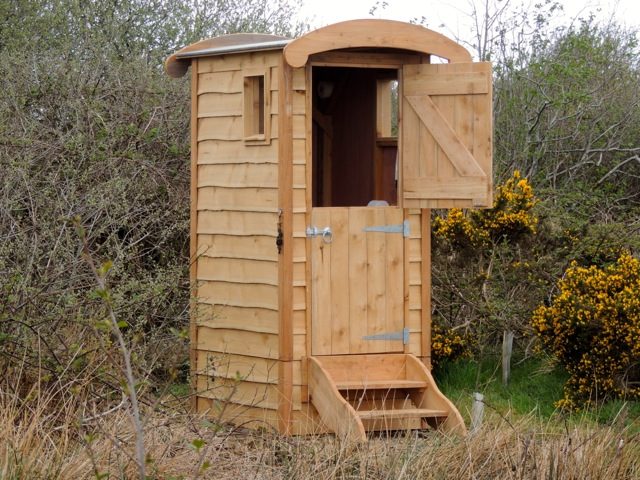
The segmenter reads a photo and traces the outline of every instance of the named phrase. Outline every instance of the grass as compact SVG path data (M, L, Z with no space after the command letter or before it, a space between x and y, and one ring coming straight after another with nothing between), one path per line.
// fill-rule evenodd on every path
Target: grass
M634 431L640 432L640 402L634 401L614 400L574 414L565 419L553 404L563 396L563 386L568 376L562 368L541 357L531 357L521 361L516 359L513 363L511 379L508 385L503 385L501 378L501 360L497 355L478 361L465 359L443 365L436 373L436 380L443 393L454 402L468 422L470 418L473 392L481 392L484 396L485 404L501 416L508 418L517 418L531 415L542 421L549 420L567 420L573 423L590 422L603 425L618 421L622 421Z
M501 385L495 359L479 363L467 361L447 365L438 376L441 387L465 413L469 410L471 392L482 391L493 409L487 409L485 422L477 432L465 438L447 436L439 432L404 432L372 437L365 445L345 445L331 435L300 437L282 437L267 429L254 431L214 425L202 417L188 413L186 397L177 402L174 395L185 391L184 385L174 385L167 401L145 402L143 410L145 447L148 454L148 479L265 479L472 479L476 480L511 479L640 479L640 437L637 404L628 404L615 421L606 422L601 419L614 417L620 404L609 405L595 417L583 414L568 422L560 422L551 404L561 395L565 376L541 360L531 359L514 366L512 383L506 388ZM87 400L64 385L50 393L36 389L28 395L18 397L0 385L0 480L35 479L136 478L134 429L125 407L100 414L87 409Z

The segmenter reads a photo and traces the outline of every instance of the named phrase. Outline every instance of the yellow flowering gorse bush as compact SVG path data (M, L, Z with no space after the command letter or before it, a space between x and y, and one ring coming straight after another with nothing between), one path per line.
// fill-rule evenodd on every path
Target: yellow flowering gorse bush
M433 366L437 367L443 360L453 360L464 357L470 356L470 352L468 339L463 335L459 334L455 331L446 329L435 323L432 326L432 348L431 353Z
M581 403L598 398L615 397L640 398L640 261L627 253L623 253L616 263L604 268L593 266L587 268L579 266L574 262L567 270L564 277L558 282L559 293L554 297L550 305L537 307L532 318L532 327L541 341L543 348L557 357L571 375L565 386L565 396L557 405L569 409L577 409Z
M503 240L515 241L523 234L536 232L538 218L532 211L537 201L531 186L526 178L522 178L520 172L516 170L504 184L497 186L493 208L484 210L474 210L466 213L460 209L450 209L446 218L437 217L434 219L433 230L435 235L448 240L454 244L482 247L492 242Z

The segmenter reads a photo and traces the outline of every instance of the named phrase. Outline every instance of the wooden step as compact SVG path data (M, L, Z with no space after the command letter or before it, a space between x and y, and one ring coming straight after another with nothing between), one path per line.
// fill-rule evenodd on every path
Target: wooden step
M447 417L448 412L444 410L424 409L415 408L413 409L379 410L373 410L357 411L359 418L363 420L382 419L420 418Z
M344 380L335 382L338 390L380 390L403 389L426 388L428 385L426 381L420 380L413 380L401 379L399 380L362 380L346 381Z

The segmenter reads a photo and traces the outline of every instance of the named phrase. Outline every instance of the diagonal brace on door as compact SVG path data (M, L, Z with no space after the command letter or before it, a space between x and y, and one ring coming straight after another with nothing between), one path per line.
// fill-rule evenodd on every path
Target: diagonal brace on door
M408 220L406 220L401 224L390 225L374 226L366 227L361 231L368 232L396 233L402 233L404 238L408 238L410 235L410 224Z

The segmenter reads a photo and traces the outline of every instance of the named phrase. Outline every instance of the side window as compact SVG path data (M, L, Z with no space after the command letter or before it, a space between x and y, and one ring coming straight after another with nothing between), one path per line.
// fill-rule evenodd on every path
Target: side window
M376 124L377 139L390 138L397 138L398 134L398 80L381 79L377 81Z
M269 78L266 70L259 73L261 74L250 74L244 76L243 108L244 126L244 139L246 143L261 144L269 143L270 139L270 95Z

